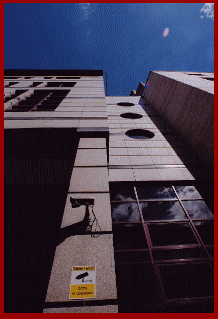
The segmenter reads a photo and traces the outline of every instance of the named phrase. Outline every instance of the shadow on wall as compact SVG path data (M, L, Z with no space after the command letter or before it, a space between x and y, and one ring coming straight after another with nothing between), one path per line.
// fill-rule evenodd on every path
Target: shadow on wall
M56 244L54 235L59 231L63 214L78 142L76 131L71 129L24 129L20 130L5 130L5 193L4 197L5 205L5 313L15 313L42 312L55 251Z
M213 167L209 166L206 167L205 163L203 162L199 152L194 151L192 147L181 136L178 132L173 129L171 125L156 111L154 107L148 103L144 105L146 99L141 98L139 103L156 126L174 150L178 156L199 184L202 194L211 210L215 209L214 208L214 184L213 180L214 176L214 171ZM214 156L211 152L211 158Z

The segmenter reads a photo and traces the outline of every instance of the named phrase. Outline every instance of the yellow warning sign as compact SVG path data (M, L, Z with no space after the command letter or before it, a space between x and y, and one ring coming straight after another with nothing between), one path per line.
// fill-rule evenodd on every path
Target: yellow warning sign
M95 298L95 285L93 284L88 284L86 285L71 285L70 294L70 299L74 299L74 298L78 299L83 298Z
M83 271L91 270L95 270L95 267L93 266L91 267L73 267L73 271L82 271L85 270Z
M80 299L95 298L95 294L96 274L96 267L94 266L73 266L72 269L71 278L70 293L69 298L72 299Z

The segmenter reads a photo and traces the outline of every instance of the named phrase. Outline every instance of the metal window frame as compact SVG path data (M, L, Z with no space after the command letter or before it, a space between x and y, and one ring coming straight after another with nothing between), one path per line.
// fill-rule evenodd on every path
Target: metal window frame
M213 218L201 219L192 219L189 215L182 202L185 201L204 201L204 198L185 199L181 199L176 191L175 186L171 185L172 188L177 198L171 199L147 199L139 200L137 191L136 186L132 185L130 187L134 189L136 200L123 200L125 201L111 200L110 202L115 204L136 203L138 207L139 214L142 221L134 222L112 222L112 225L119 224L142 224L143 227L148 248L146 249L119 250L115 250L116 253L119 252L121 253L125 251L144 251L149 252L151 264L152 264L161 297L160 303L163 305L169 302L176 302L178 301L183 303L187 302L187 298L182 298L168 299L165 292L162 280L160 274L158 266L161 265L167 266L165 265L192 263L206 263L213 269L213 259L210 255L208 251L207 247L213 248L213 245L205 245L198 232L194 224L195 221L213 221ZM178 224L184 223L190 226L192 232L197 241L197 244L190 244L158 246L153 246L148 226L154 224ZM187 218L186 220L162 220L148 221L144 220L142 212L140 205L140 202L162 202L166 202L170 201L179 202ZM158 260L154 259L152 252L156 250L184 249L189 249L202 248L205 253L207 257L193 258L168 259ZM196 296L192 298L188 298L189 302L193 302L196 300ZM198 297L197 300L208 298L213 298L209 296L207 297Z

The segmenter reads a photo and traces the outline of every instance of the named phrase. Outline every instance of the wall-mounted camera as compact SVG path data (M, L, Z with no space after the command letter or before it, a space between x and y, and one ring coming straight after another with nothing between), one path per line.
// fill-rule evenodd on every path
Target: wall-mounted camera
M70 197L70 200L72 208L76 208L81 206L82 205L94 206L94 202L95 198L94 197L86 198L76 198Z

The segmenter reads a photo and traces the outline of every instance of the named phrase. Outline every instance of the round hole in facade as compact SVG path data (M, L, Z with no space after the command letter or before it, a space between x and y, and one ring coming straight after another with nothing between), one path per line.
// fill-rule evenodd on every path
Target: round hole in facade
M154 133L148 130L140 129L132 129L134 130L129 130L125 133L128 137L136 139L149 139L154 137L155 135Z
M116 104L119 106L127 106L128 107L136 105L135 104L128 102L120 102Z
M122 118L134 119L138 119L143 117L143 115L136 113L124 113L120 115Z

